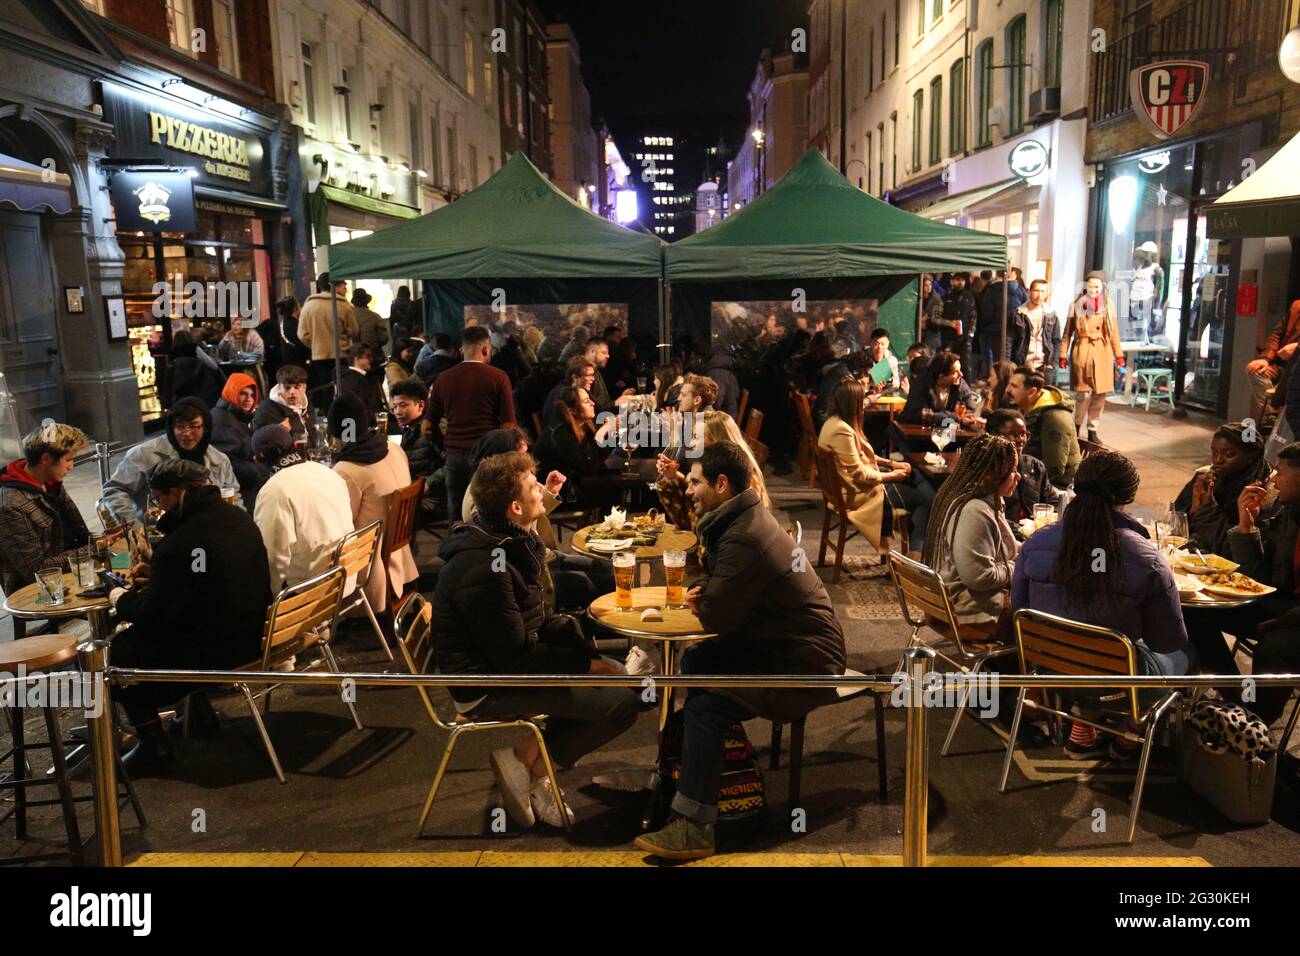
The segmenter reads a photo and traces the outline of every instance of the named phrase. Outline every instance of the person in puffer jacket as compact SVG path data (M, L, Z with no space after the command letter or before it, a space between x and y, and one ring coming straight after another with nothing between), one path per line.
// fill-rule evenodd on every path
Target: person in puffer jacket
M621 669L597 656L572 617L548 614L540 583L546 548L529 526L544 514L543 491L535 476L536 464L530 456L514 451L486 458L477 467L469 489L478 510L472 522L457 526L443 541L438 554L446 563L439 573L432 608L431 626L438 668L443 674L615 674ZM476 719L512 718L540 713L549 714L545 735L548 751L557 765L566 768L631 727L639 710L637 692L626 688L495 688L451 687L457 711ZM494 751L491 759L506 811L517 824L529 828L539 816L553 826L564 824L536 740L530 736L514 747Z
M252 513L258 492L269 476L269 470L256 459L253 452L250 427L258 401L260 390L255 380L247 374L237 372L230 375L213 412L213 446L224 453L230 458L246 508Z
M239 482L228 455L212 446L213 420L209 408L201 399L190 397L175 402L168 413L165 433L135 446L123 458L104 487L104 498L113 515L122 520L143 520L148 504L148 476L151 470L164 460L181 459L199 464L206 468L212 484L226 497L233 497L236 504L243 504L239 494Z
M66 552L89 543L89 533L85 523L63 485L79 450L88 444L89 438L77 428L47 420L23 439L24 458L12 461L0 469L0 584L7 595L34 582L37 570L61 563ZM15 639L25 636L24 622L13 618Z

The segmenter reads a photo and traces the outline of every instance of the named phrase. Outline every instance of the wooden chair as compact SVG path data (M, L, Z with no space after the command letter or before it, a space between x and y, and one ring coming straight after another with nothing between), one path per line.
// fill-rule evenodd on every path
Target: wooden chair
M738 409L736 421L737 426L743 430L746 412L748 408L750 397L750 393L748 389L742 389L740 400L738 405Z
M358 608L364 608L374 631L388 659L393 660L392 652L367 596L365 589L378 557L383 538L384 522L377 520L346 535L336 545L331 567L341 567L354 583L354 589L350 596L346 597L340 609L340 616Z
M834 460L833 452L814 446L813 451L820 466L816 472L824 504L822 533L817 566L824 567L828 546L833 550L835 557L833 584L838 583L842 573L846 541L860 534L848 518L849 508L846 498L846 492ZM838 539L835 545L830 544L831 533L838 530Z
M423 479L417 479L409 485L389 494L381 555L387 583L390 606L396 608L402 597L387 571L391 555L412 543L419 504L424 488Z
M565 829L570 829L569 817L544 737L543 730L546 715L536 715L512 719L477 720L466 714L456 714L445 720L440 716L426 688L419 686L418 691L431 720L437 728L447 732L449 736L421 813L416 836L422 838L427 820L456 744L463 733L517 727L529 730L537 741ZM400 651L410 674L428 674L430 666L436 663L431 631L432 605L416 591L397 613L395 625Z
M284 663L314 648L319 649L326 666L334 673L341 672L329 643L335 632L347 578L343 567L335 566L314 578L282 590L268 610L264 629L262 654L258 660L235 669L246 671L268 671L274 665ZM256 703L257 696L268 697L277 685L269 685L257 695L253 694L248 684L240 682L234 686L243 694L277 777L282 784L287 782L280 762ZM364 729L345 685L340 685L344 693L343 699L358 730Z
M757 409L752 409L749 415L748 422L743 433L747 437L754 439L759 438L764 418L764 413Z
M746 435L745 439L750 448L761 471L765 468L769 454L769 449L767 445L756 438L753 438Z
M1080 438L1078 442L1081 454L1081 461L1086 459L1092 454L1096 452L1110 450L1102 444L1092 442L1086 439Z
M887 755L885 739L884 708L884 693L872 691L860 686L847 685L836 687L838 699L827 706L868 695L872 698L876 741L876 753L879 793L882 800L887 796ZM789 806L793 808L798 807L800 802L804 734L806 721L805 717L791 723ZM773 720L772 727L770 769L779 770L782 745L782 733L783 723ZM847 668L844 676L855 677L864 676L861 672Z
M792 389L792 397L796 409L801 435L797 458L801 469L801 473L807 480L809 488L815 487L817 472L817 435L814 429L810 402L806 393Z
M940 753L946 756L967 708L971 683L990 661L1013 654L1017 651L1013 644L981 644L967 641L956 618L946 584L939 573L894 551L889 551L889 568L905 621L913 628L907 647L924 646L934 651L937 656L958 669L969 679L962 684L954 719ZM930 627L940 638L938 642L922 638L920 632L923 627ZM912 605L922 612L919 617L913 614ZM955 645L954 653L948 653L948 644ZM903 670L905 659L900 658L899 670Z
M1136 676L1141 674L1135 644L1119 632L1028 609L1015 612L1013 621L1022 674L1042 672L1071 675ZM1049 707L1030 698L1026 688L1020 688L998 789L1005 793L1023 712L1026 707L1052 715L1057 719L1072 720L1109 733L1142 747L1131 804L1127 843L1133 843L1152 746L1161 721L1169 710L1181 699L1181 691L1174 689L1164 692L1153 705L1144 704L1136 688L1129 688L1116 695L1113 688L1104 690L1103 706L1116 696L1122 704L1112 712L1131 720L1140 730L1132 732L1122 720L1118 726L1104 724L1074 715L1057 706Z

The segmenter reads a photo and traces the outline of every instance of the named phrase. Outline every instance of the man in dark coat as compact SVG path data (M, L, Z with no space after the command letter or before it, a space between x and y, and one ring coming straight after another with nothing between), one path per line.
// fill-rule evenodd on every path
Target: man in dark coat
M940 343L937 351L948 350L955 351L965 364L970 351L970 343L975 333L976 303L974 296L966 287L968 276L964 273L953 273L949 280L949 291L943 296L941 315L930 323L938 330Z
M721 635L695 646L683 657L683 673L843 675L846 661L844 638L830 599L818 576L750 486L751 471L747 454L732 442L722 442L706 447L691 469L687 491L697 515L707 577L692 587L685 598L706 631ZM715 848L713 831L728 726L757 717L789 722L836 698L835 689L741 689L691 691L686 698L682 772L672 807L676 815L663 830L637 838L635 846L653 855L673 859L693 859L711 855Z
M718 395L714 403L716 409L726 413L735 419L738 412L741 390L734 371L735 365L734 358L725 348L719 347L713 352L701 374L714 380L718 386Z
M350 366L340 374L340 395L355 394L363 403L369 421L373 421L376 413L386 410L382 387L382 371L372 369L376 357L372 347L361 342L349 350Z
M621 669L597 656L572 617L548 614L540 584L546 548L529 526L545 513L542 488L535 478L536 464L530 456L516 451L484 458L475 471L470 489L477 511L473 521L457 526L445 539L438 552L446 563L438 575L431 625L438 667L443 674L615 674ZM549 714L545 736L548 750L557 765L567 767L632 726L639 708L635 690L615 688L496 688L458 687L450 689L458 712L480 719L511 719L527 714ZM492 764L506 811L517 824L530 828L538 817L552 826L564 825L536 740L530 736L513 748L503 748L492 753Z
M444 333L437 333L431 344L424 344L419 351L413 367L415 374L430 387L440 374L461 362L461 356L454 350L451 337Z
M1000 409L992 412L987 416L986 433L1007 438L1015 444L1020 454L1018 468L1020 479L1013 494L1004 499L1005 512L1012 529L1021 537L1017 521L1033 517L1034 504L1049 504L1055 507L1060 501L1060 494L1050 482L1046 465L1039 459L1024 452L1028 439L1028 430L1023 414L1016 410Z
M255 507L257 493L269 477L269 470L254 458L250 427L259 398L258 383L248 374L237 372L231 374L212 413L213 424L212 445L228 456L239 483L240 493L247 510L252 513Z
M120 620L132 625L114 637L109 660L122 667L182 669L230 669L258 659L267 610L271 602L268 559L260 532L248 512L222 501L220 489L211 485L204 466L182 459L168 459L150 470L149 490L165 513L157 524L164 536L149 562L133 568L134 586L113 589L108 597ZM168 761L174 755L159 720L158 708L172 704L198 688L189 685L144 683L115 691L141 742L129 757L142 764Z

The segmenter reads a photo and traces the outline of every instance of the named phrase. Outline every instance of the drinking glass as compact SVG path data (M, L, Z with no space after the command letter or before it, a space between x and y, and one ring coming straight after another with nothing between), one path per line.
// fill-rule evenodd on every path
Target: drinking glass
M1042 503L1036 503L1033 507L1033 518L1035 530L1041 529L1055 522L1057 518L1054 505Z
M949 443L949 437L947 431L942 428L935 428L931 434L931 440L940 453Z
M645 393L648 385L648 378L644 375L640 375L637 379L638 393Z
M668 550L663 553L663 562L665 571L666 589L666 595L665 608L670 609L681 609L685 607L684 599L685 593L684 582L686 555L685 550Z
M37 572L37 581L41 595L42 603L49 606L56 606L64 604L64 579L62 567L49 567L41 569Z
M1166 527L1165 542L1173 551L1183 548L1189 541L1187 514L1171 510L1166 516L1164 523Z
M375 414L376 427L380 434L388 435L388 412L384 411L380 411Z
M954 412L958 420L964 419L967 411L967 407L965 403L960 402L955 405Z
M616 609L621 610L632 610L633 604L632 592L636 565L636 558L634 553L630 550L615 552L612 559L616 588Z
M97 584L95 551L91 545L73 552L71 559L79 590L83 591L94 588Z

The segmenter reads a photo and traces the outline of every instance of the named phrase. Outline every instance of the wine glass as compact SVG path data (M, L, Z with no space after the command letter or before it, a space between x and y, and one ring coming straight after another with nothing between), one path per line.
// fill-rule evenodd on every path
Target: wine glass
M1170 510L1165 517L1165 533L1164 540L1171 550L1178 550L1188 545L1189 533L1187 515L1181 512Z
M931 440L936 447L936 450L941 453L947 446L950 442L950 438L946 429L941 427L932 430L931 435Z

